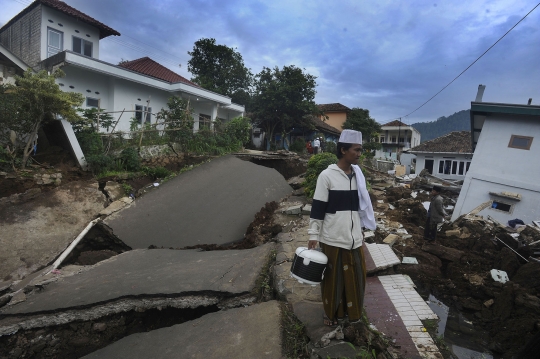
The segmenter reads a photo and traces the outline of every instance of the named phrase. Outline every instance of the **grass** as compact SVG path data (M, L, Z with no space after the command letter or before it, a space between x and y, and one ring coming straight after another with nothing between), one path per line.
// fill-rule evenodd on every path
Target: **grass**
M309 340L305 332L305 326L294 314L292 310L287 303L281 303L281 322L283 345L283 354L288 359L292 359L309 358L307 347Z

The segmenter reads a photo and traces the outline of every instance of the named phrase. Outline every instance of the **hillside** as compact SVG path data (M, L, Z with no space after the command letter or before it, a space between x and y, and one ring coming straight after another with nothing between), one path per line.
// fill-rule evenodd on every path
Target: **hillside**
M469 110L463 110L446 117L444 116L439 118L435 121L427 122L420 122L411 125L421 133L421 143L441 136L453 131L464 131L462 130L470 131L470 114Z

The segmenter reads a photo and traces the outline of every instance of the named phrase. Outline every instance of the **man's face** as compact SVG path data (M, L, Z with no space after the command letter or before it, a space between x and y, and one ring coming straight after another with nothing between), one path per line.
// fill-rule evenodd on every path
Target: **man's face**
M346 151L342 150L343 156L342 158L348 163L351 164L357 164L358 160L362 154L363 148L362 150L362 145L358 144L354 144Z

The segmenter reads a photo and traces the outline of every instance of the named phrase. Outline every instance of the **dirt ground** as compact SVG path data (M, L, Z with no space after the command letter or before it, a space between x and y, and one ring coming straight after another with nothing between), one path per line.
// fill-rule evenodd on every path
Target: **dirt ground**
M526 246L518 249L518 242L509 235L509 231L481 218L468 219L460 217L453 223L445 223L438 233L436 242L432 245L423 239L423 229L427 213L422 203L430 199L425 191L414 198L410 197L413 190L402 187L392 187L379 194L376 199L393 205L395 209L386 211L386 219L401 223L412 237L394 244L393 248L398 257L414 257L419 261L418 265L402 264L395 267L394 272L409 275L417 286L420 293L426 300L430 293L446 305L458 310L477 328L487 331L488 335L484 338L484 347L503 358L512 358L540 329L540 263L527 263L506 246L494 239L496 237L503 241L527 259L531 253L531 249ZM540 239L540 231L527 227L519 236L529 243ZM493 268L507 272L510 279L505 285L493 280L490 273ZM375 242L380 243L390 232L380 228L376 230ZM442 192L446 205L452 203L450 199L458 196ZM459 230L457 232L446 234L447 230Z

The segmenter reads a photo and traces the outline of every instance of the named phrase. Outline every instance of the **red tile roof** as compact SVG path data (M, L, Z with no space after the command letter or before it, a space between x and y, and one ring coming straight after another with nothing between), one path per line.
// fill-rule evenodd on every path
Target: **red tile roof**
M17 20L25 14L29 12L37 6L41 4L52 8L73 17L78 20L88 24L95 27L99 29L100 33L100 39L113 35L120 36L120 33L95 19L68 5L65 2L57 0L36 0L13 18L0 29L1 30L8 27Z
M339 103L332 103L330 104L321 104L317 105L320 110L324 112L347 112L351 110L351 109Z
M323 132L334 134L336 135L340 135L342 131L333 127L334 126L329 125L320 119L314 116L312 118L312 122L316 128L322 131Z
M128 61L120 63L119 66L120 66L133 71L152 77L172 83L176 83L180 82L199 87L201 87L196 84L179 75L165 67L153 60L148 57L144 57L132 61Z
M468 131L455 131L425 142L407 151L412 153L419 152L444 153L473 153L471 142L471 133Z
M395 127L402 126L408 126L408 125L398 120L393 120L395 121L392 121L382 125L383 126L397 126Z

